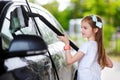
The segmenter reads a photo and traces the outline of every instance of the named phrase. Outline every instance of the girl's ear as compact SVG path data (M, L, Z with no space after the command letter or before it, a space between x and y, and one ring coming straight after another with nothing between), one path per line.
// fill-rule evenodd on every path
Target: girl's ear
M98 28L94 28L93 30L95 34L96 33L98 32Z

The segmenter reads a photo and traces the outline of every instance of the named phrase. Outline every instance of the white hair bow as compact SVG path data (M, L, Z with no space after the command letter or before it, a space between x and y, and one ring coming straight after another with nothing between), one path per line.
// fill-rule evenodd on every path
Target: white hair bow
M102 23L98 21L97 22L97 17L94 15L90 16L92 17L93 22L96 22L96 26L100 28L102 28Z

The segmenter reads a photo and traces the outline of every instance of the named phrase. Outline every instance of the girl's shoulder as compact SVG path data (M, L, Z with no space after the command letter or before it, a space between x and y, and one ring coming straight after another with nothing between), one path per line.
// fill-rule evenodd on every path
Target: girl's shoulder
M95 41L88 41L89 44L96 45L98 43Z
M84 43L79 47L79 51L81 51L85 54L88 54L86 53L90 50L97 50L97 42L95 41L88 41Z
M95 41L88 41L84 43L79 47L88 47L97 46L97 42Z

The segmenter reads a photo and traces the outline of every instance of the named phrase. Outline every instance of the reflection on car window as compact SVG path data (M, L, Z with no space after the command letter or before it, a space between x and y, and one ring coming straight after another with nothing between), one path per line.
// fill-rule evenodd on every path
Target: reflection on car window
M22 6L18 8L17 9L17 11L13 12L17 15L16 16L12 15L11 18L13 18L13 21L10 23L14 22L14 24L11 25L12 27L11 31L14 32L14 30L16 35L19 34L29 34L36 35L36 32L34 23L32 19L33 18L28 17L28 20L26 20L26 16L22 16L25 15L21 12L23 11L19 9L24 9L27 7L23 6L25 7ZM16 27L15 23L16 25L16 21L14 21L14 17L16 20L18 17L18 23L17 27ZM13 27L14 25L15 27ZM18 31L15 31L16 30ZM15 9L15 10L16 10L16 9Z
M33 9L32 8L33 12L37 13L41 15L45 18L55 27L61 32L64 32L64 30L57 20L55 19L53 15L51 15L48 11L41 7L37 8L38 7L32 7Z
M43 38L47 43L48 44L54 43L54 42L58 41L57 35L49 28L38 18L35 18L35 20L36 20L41 33L42 33L43 37Z
M48 12L44 9L40 7L39 8L33 7L32 6L32 11L41 15L45 18L51 23L53 24L51 25L54 25L58 30L62 31L64 29L61 29L61 26L53 16Z
M37 17L35 19L37 23L41 33L42 33L43 37L44 40L49 44L53 43L59 40L57 37L57 35L46 25ZM59 30L60 30L60 25L56 22L52 16L44 11L43 12L41 8L41 10L36 8L32 8L32 10L34 13L38 13L43 16L53 25Z

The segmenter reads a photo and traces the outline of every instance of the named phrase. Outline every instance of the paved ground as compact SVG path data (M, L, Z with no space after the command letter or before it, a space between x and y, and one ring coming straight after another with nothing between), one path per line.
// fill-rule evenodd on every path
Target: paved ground
M120 80L120 62L113 62L113 66L114 64L113 68L105 68L102 72L101 78L103 78L100 80Z

